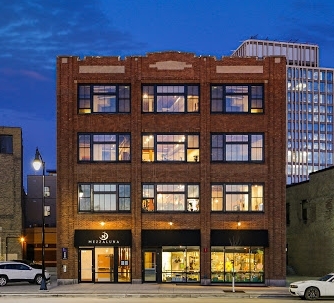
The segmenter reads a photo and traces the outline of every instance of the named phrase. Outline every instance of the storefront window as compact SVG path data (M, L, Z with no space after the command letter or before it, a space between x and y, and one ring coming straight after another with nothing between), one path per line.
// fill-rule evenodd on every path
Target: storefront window
M168 246L166 247L162 247L162 282L200 282L200 250L199 246L181 246L176 247L172 246Z
M232 282L233 274L235 275L235 282L245 283L246 282L264 282L264 247L231 247L217 246L211 248L211 282Z
M130 262L131 258L131 248L129 247L119 247L118 250L118 282L131 282L131 266Z

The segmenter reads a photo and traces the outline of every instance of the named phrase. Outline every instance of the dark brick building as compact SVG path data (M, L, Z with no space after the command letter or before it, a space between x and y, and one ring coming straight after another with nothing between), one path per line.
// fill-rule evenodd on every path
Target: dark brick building
M285 285L285 200L286 108L285 104L286 63L284 57L269 57L259 60L255 58L232 58L224 57L220 60L209 56L198 57L191 53L163 52L123 58L116 57L88 57L81 59L75 56L58 56L57 61L57 249L58 283L102 282L121 283L164 282L231 283L233 271L236 283L277 285Z
M333 183L334 171L334 167L330 167L310 174L308 181L290 185L287 186L286 194L287 212L287 243L288 247L287 254L287 258L288 264L296 274L300 275L317 277L333 271L333 256L334 252L333 241L334 213L333 215L334 194Z

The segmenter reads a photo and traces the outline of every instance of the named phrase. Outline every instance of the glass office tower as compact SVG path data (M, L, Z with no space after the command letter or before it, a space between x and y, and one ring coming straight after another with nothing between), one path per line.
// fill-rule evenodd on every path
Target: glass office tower
M287 163L286 171L287 177L287 184L297 183L308 180L308 174L333 165L333 68L323 68L319 67L319 47L314 44L308 44L292 43L253 39L245 40L231 56L238 57L248 57L255 56L259 58L275 55L279 55L286 56L287 60Z

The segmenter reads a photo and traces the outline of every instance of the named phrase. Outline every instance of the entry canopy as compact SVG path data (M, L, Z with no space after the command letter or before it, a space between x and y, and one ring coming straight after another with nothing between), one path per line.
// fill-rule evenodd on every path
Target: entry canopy
M269 245L268 234L268 230L211 230L211 246L259 246L268 247Z
M132 242L131 234L131 230L75 230L74 239L74 247L85 246L131 246Z

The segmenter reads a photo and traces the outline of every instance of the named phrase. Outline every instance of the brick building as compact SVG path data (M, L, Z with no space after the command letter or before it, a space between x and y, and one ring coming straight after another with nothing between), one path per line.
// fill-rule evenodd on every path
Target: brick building
M58 56L57 64L57 239L58 283L104 282L119 283L124 282L141 283L196 282L205 285L212 283L231 283L233 271L236 283L278 285L285 285L285 216L285 203L286 107L285 102L286 62L284 57L250 58L234 58L224 57L220 60L209 56L198 57L191 53L164 52L123 58L116 57L88 57L81 59L75 56Z
M23 149L22 144L22 129L18 127L10 127L0 126L0 170L1 174L0 181L0 260L22 259L22 246L24 243L20 241L23 235L22 226L23 223L22 218L23 181L22 158Z
M311 276L322 276L327 273L333 271L333 260L334 250L333 243L334 239L333 234L334 220L333 208L334 192L333 185L334 171L334 167L331 167L309 174L309 180L296 184L287 186L286 194L287 212L287 260L288 264L298 275Z

